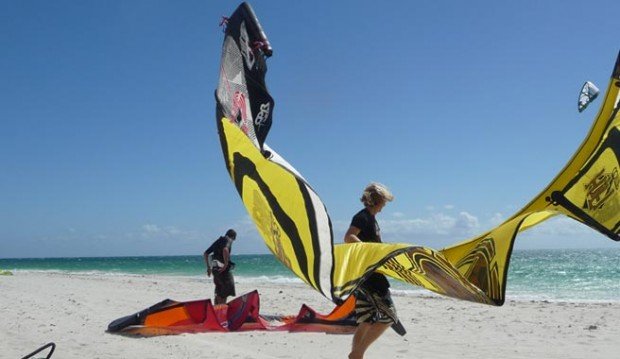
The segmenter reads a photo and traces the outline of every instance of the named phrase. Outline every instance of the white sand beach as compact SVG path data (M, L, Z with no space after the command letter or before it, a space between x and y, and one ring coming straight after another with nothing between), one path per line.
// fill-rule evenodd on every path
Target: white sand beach
M255 331L231 333L207 333L139 338L111 334L104 332L112 320L138 311L167 298L184 301L212 297L213 285L210 281L187 278L155 276L109 276L50 273L17 272L12 276L0 276L0 358L20 358L47 342L55 342L57 346L53 358L242 358L347 358L352 336L317 333L300 333ZM618 358L620 351L620 303L578 303L508 300L502 308L480 305L434 296L395 295L394 299L401 319L409 333L404 338L390 330L369 349L366 358ZM261 295L261 314L296 314L303 302L322 312L329 312L334 305L304 285L288 285L237 283L238 295L258 288Z

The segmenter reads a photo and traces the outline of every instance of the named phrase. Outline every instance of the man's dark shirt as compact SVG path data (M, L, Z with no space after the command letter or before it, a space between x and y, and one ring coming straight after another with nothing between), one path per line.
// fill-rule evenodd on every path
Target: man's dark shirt
M370 242L381 243L380 229L375 217L365 208L356 214L355 214L350 225L361 230L357 236L362 242ZM363 286L372 289L381 295L385 295L387 292L390 285L387 279L384 275L375 272L364 282Z
M224 236L220 236L205 252L206 255L213 253L213 258L223 263L226 261L224 261L223 252L224 248L228 248L230 254L232 251L232 242L233 242L231 238ZM225 269L228 270L228 268Z

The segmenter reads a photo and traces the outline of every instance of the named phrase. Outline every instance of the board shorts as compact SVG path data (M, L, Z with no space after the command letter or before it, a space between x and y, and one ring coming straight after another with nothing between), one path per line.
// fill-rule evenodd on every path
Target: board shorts
M233 276L230 270L228 270L222 273L217 272L213 272L213 275L215 287L215 295L219 297L225 298L229 296L236 296L234 280Z
M355 311L358 324L366 322L371 323L393 324L398 322L395 306L388 290L386 294L382 295L371 289L362 286L355 291L356 303Z

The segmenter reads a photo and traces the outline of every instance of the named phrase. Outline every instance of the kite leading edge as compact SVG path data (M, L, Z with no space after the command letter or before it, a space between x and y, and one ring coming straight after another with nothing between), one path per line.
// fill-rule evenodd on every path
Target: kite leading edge
M243 2L227 21L221 61L220 78L216 94L216 121L227 170L248 212L270 251L287 267L306 283L336 303L342 303L372 272L377 271L396 279L451 297L493 305L502 305L505 299L506 277L513 245L517 234L559 214L563 214L596 230L616 241L620 241L620 118L618 111L620 84L620 54L617 60L600 109L588 134L581 145L563 169L544 190L522 209L500 225L479 236L439 250L409 244L375 243L334 244L332 226L327 210L314 190L294 168L265 143L272 121L274 102L265 85L266 59L273 53L268 40L249 4Z

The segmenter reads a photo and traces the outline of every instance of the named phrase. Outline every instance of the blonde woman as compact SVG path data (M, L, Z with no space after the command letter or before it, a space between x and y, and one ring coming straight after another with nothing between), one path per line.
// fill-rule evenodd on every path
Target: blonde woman
M375 272L356 290L356 314L358 326L353 338L352 347L349 359L358 359L363 358L365 352L372 343L383 334L385 330L398 321L395 308L389 292L390 285L385 276ZM394 197L386 187L379 183L372 183L364 189L361 200L365 208L354 215L349 228L344 237L345 243L368 242L382 242L381 238L380 229L375 217Z

